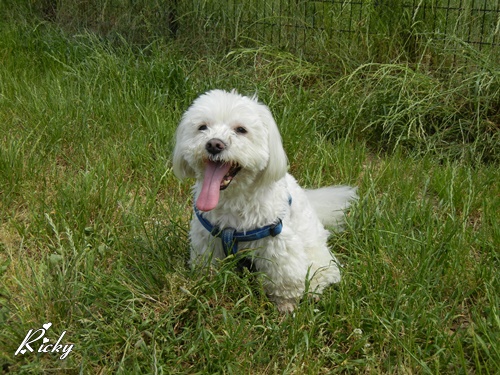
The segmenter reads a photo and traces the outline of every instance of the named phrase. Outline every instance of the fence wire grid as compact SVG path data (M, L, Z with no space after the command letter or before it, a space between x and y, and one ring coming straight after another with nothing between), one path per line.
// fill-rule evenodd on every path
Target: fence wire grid
M500 45L500 0L354 0L350 1L332 0L193 0L189 1L167 0L101 0L76 2L72 0L34 0L46 18L76 28L86 28L104 35L119 34L134 42L144 43L154 37L191 39L195 41L203 41L208 45L227 47L264 43L306 54L319 54L322 50L335 48L342 43L369 43L374 40L380 43L391 43L398 39L409 48L417 49L423 40L443 41L443 48L447 47L450 40L472 46L482 51L499 55Z
M215 25L235 26L234 32L243 34L247 32L278 43L289 38L283 39L283 30L292 29L296 35L318 32L351 34L364 33L371 33L375 34L393 29L403 24L417 30L446 35L456 35L465 42L478 45L500 45L500 0L430 0L396 1L392 0L364 1L341 1L337 0L303 1L292 0L214 1L201 0L183 3L185 15L192 13L208 28ZM293 45L297 48L304 48L308 38L301 38L302 44Z

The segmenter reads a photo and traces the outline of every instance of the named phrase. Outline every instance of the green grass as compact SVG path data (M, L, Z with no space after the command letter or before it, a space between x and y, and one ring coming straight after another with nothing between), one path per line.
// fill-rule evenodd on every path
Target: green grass
M500 283L498 278L500 234L500 193L498 111L498 64L477 72L451 74L452 79L443 80L425 67L395 62L367 63L355 68L350 60L343 60L344 72L330 71L327 65L304 60L269 47L235 50L230 55L197 57L174 43L154 42L140 50L125 42L110 44L89 34L68 36L46 23L4 23L0 28L0 189L0 363L4 373L248 373L256 374L399 373L498 373L500 360ZM342 283L328 289L317 304L305 299L293 315L281 316L264 295L258 275L234 272L234 259L227 259L216 273L193 273L186 265L189 250L190 182L179 183L169 166L173 135L181 114L198 94L212 87L237 88L249 95L256 91L271 108L280 126L292 172L305 187L338 184L358 184L361 198L349 213L346 231L331 238L331 247L344 264ZM65 330L64 342L75 344L65 361L50 353L14 354L28 331L52 322L48 335L52 343ZM481 64L479 51L473 61Z

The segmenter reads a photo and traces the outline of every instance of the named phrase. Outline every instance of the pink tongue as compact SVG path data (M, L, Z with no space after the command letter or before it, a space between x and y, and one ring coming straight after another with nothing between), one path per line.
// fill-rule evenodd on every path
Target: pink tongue
M221 183L225 175L229 172L231 165L228 163L220 163L209 161L206 164L202 188L196 202L196 207L202 211L209 211L213 209L217 206L219 200Z

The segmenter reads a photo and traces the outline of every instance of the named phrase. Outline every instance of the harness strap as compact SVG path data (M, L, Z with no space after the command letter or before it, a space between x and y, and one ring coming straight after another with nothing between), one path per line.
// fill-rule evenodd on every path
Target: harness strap
M269 236L274 237L280 234L283 228L282 218L278 218L275 222L269 225L249 231L238 232L233 228L229 227L224 229L221 229L217 226L212 225L202 214L195 206L194 211L201 224L215 237L221 238L224 252L227 257L230 253L234 255L238 252L238 242L246 242L255 241ZM290 206L293 198L289 197L289 204Z

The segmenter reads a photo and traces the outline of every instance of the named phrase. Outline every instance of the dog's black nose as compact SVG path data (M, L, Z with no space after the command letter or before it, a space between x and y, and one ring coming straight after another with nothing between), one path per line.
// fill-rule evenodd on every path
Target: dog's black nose
M215 155L221 152L226 149L226 145L222 140L215 138L213 138L206 143L205 147L208 152L213 155Z

